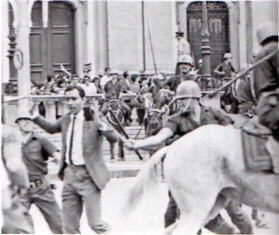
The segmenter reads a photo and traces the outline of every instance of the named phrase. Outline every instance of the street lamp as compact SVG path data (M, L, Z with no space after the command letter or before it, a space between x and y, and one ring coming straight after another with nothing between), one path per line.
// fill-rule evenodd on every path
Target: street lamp
M211 81L211 67L210 56L212 52L211 53L211 48L209 44L209 37L208 22L207 7L207 3L206 1L202 1L202 28L201 32L202 40L201 52L202 56L202 78L204 81ZM211 86L212 88L212 86L211 82L210 82Z

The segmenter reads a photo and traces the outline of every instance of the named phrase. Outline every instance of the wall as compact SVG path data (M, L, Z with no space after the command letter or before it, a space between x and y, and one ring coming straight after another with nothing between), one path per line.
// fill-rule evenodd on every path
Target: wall
M140 1L134 2L122 2L108 1L108 39L109 43L108 48L109 52L109 64L113 69L124 70L142 70L143 66L143 57L142 26L141 3Z
M154 67L153 63L148 30L148 24L150 31L155 59L158 71L169 71L174 73L176 60L176 48L177 42L175 37L176 25L176 21L175 2L173 1L166 2L158 1L145 1L145 24L146 58L146 66L147 71L154 71Z
M260 47L259 47L256 35L257 27L260 24L266 21L272 21L277 23L278 26L278 1L276 0L266 0L264 1L252 1L252 19L253 25L252 29L253 33L253 49L254 53L259 51Z
M143 5L141 1L127 2L122 2L108 1L108 42L109 63L110 67L120 70L131 70L142 71L146 67L147 72L148 71L154 72L154 68L149 36L148 27L150 32L155 59L158 71L174 71L175 63L175 49L176 43L174 35L175 35L175 2L145 1ZM143 33L143 26L145 30Z

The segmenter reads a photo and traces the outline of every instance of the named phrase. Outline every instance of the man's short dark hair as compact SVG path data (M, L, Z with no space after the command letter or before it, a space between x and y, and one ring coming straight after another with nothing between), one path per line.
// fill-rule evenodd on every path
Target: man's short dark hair
M106 67L104 71L106 72L111 69L110 67Z
M48 74L47 77L47 82L53 81L52 80L54 77L54 75L52 74Z
M129 72L128 71L124 71L123 76L125 78L127 78L129 74Z
M79 86L75 85L71 85L67 86L64 92L65 95L66 93L66 92L74 90L78 90L79 94L80 97L83 98L85 97L85 92L83 88Z

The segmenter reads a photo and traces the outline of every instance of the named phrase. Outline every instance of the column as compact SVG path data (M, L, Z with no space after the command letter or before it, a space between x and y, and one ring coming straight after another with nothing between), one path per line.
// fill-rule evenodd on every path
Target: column
M108 40L107 35L108 37L107 28L107 2L105 1L97 1L97 7L98 21L97 19L98 25L98 57L99 62L98 73L103 73L106 66L108 66Z
M9 66L9 58L7 57L9 48L9 38L8 40L9 32L9 26L8 28L9 22L9 18L8 1L1 1L0 6L0 10L2 13L2 18L1 22L2 26L2 59L2 75L1 73L2 81L0 82L9 82L10 75Z
M240 1L239 4L240 17L239 30L239 49L240 67L248 62L247 61L247 46L246 41L247 43L246 36L246 20L245 1Z
M97 75L98 61L96 55L96 43L97 29L96 27L97 25L95 20L96 16L96 2L94 1L88 1L87 4L87 61L85 62L93 64L92 65L92 69L90 73L93 76Z
M30 94L31 88L30 64L30 54L29 45L30 47L29 38L30 30L31 14L26 13L26 9L29 9L29 3L26 1L19 1L17 2L18 12L18 25L16 29L17 37L17 48L21 50L23 55L23 64L22 68L18 69L18 95L21 96L27 96ZM19 101L19 106L23 106L27 105L27 101L28 100L24 99Z

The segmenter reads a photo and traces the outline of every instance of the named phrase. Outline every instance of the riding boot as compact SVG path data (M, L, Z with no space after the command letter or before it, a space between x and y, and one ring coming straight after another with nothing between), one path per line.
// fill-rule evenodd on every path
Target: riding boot
M227 223L221 216L220 214L206 224L205 227L206 228L212 232L218 234L236 234L236 230L228 224Z

